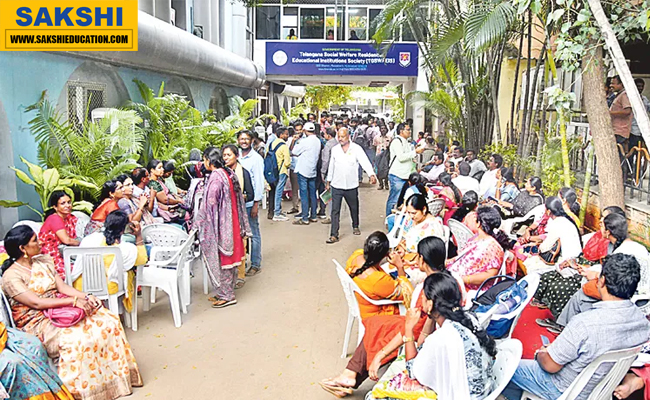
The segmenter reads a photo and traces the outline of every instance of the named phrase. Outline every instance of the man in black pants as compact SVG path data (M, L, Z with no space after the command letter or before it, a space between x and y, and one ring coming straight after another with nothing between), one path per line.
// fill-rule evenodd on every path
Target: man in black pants
M339 241L339 230L341 205L344 198L349 207L352 220L353 234L360 235L359 224L358 174L359 166L369 175L371 184L376 184L377 180L373 167L363 149L357 144L350 141L349 133L347 128L341 128L338 132L338 144L332 148L328 170L326 187L332 189L332 208L331 217L332 223L330 236L326 243L331 244Z

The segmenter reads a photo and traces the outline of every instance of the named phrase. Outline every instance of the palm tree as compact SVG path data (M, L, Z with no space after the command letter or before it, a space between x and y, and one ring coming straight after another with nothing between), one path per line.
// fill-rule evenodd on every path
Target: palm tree
M419 45L430 83L440 70L446 80L451 97L460 111L460 116L454 123L457 137L473 148L480 148L492 139L494 130L498 128L497 107L495 100L498 96L500 66L508 41L512 37L516 19L516 10L510 1L460 1L452 2L445 0L390 0L377 19L376 33L373 37L378 46L389 46L403 28L410 29ZM451 72L449 62L457 68L460 84L456 82ZM448 103L450 99L444 96L443 101Z

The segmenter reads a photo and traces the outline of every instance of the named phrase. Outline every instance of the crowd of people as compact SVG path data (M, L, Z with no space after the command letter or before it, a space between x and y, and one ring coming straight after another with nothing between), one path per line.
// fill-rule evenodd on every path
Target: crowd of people
M402 316L396 304L377 306L356 294L365 333L344 371L319 383L324 390L340 398L350 394L368 378L377 381L365 399L451 398L456 399L482 399L496 388L493 371L497 348L494 338L481 326L473 299L493 290L503 293L516 280L498 282L498 275L510 275L518 280L529 275L539 275L539 285L529 306L549 310L551 317L534 321L540 329L547 330L555 340L538 348L533 359L523 359L501 396L509 400L520 399L524 390L547 400L557 399L592 361L606 352L643 346L643 352L650 352L650 325L646 301L632 301L633 297L650 295L649 254L645 247L629 238L626 213L618 207L603 208L599 231L587 233L579 220L580 208L575 190L565 187L557 193L545 194L540 177L518 180L499 154L488 155L486 164L476 158L475 150L464 150L457 141L446 146L423 134L414 142L409 124L399 124L387 148L391 159L388 175L389 190L386 225L388 233L379 231L368 235L363 248L352 253L346 264L346 271L368 299L400 301L407 311ZM650 366L631 369L614 392L616 398L645 398L650 394ZM462 243L449 233L448 221L454 219L474 235ZM598 368L578 398L586 399L610 368ZM515 309L524 299L518 298L508 311Z
M149 246L143 239L142 228L163 223L198 232L200 251L215 293L208 299L217 310L237 304L236 290L262 271L262 241L259 219L261 203L268 198L267 219L281 223L293 217L293 225L331 224L326 244L339 242L342 200L349 206L353 235L361 235L359 220L359 188L364 172L382 195L386 192L386 231L368 234L363 247L349 257L345 270L369 299L401 302L408 311L402 316L397 304L377 306L357 295L365 334L343 373L321 382L322 388L338 397L348 396L368 378L377 381L366 399L423 398L481 399L495 390L493 368L498 349L494 338L485 330L472 310L472 298L488 290L504 290L498 280L500 274L519 278L532 274L540 274L540 283L530 306L548 309L552 317L535 321L558 338L538 350L534 360L523 360L502 396L517 400L524 390L548 400L557 398L589 363L607 351L641 346L650 339L646 310L630 300L634 295L650 295L649 256L645 247L629 238L625 213L619 207L604 207L599 231L589 234L581 224L576 192L571 187L545 195L540 177L517 179L500 154L486 154L484 163L475 149L464 149L459 142L443 143L422 132L413 140L412 121L396 124L369 116L335 118L325 113L295 120L288 127L271 120L264 138L247 129L237 133L237 143L193 152L182 173L191 179L187 191L176 186L174 162L153 159L145 166L106 182L93 212L82 232L72 210L72 199L66 191L52 192L44 223L38 233L23 224L10 230L5 237L2 283L16 327L0 326L0 365L12 374L0 374L0 381L11 398L114 399L128 394L143 381L118 316L107 310L98 299L83 292L81 262L66 271L61 253L62 246L120 247L131 293L123 300L124 309L130 312L135 295L134 268L147 263ZM634 391L650 388L650 367L632 368L614 394L625 399ZM110 293L116 293L118 278L114 259L104 259ZM450 233L452 219L473 235L462 241ZM607 370L598 370L584 392L584 399ZM292 206L288 212L281 211L285 198ZM54 359L58 375L47 364Z

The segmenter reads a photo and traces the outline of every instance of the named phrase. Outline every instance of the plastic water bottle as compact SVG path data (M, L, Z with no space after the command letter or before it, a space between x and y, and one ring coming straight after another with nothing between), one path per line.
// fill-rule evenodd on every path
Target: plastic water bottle
M504 301L500 301L496 308L495 314L506 314L510 312L515 309L520 302L521 300L520 296L515 296L509 298Z

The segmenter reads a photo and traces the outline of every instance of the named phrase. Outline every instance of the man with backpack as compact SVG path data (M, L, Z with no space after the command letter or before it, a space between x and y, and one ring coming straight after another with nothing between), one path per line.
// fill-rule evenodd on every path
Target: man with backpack
M286 142L289 136L289 132L287 127L281 126L276 130L275 134L277 137L273 142L269 144L267 153L264 162L264 171L265 177L271 188L269 196L269 205L267 218L276 221L287 221L288 219L282 212L282 196L288 178L289 170L291 163L291 156Z
M424 151L424 147L415 148L410 142L411 136L411 126L407 123L400 123L395 130L397 134L390 144L388 151L389 173L388 178L390 186L386 207L386 216L390 215L397 201L402 188L407 181L411 173L415 171L415 157Z

